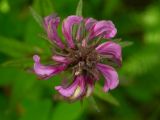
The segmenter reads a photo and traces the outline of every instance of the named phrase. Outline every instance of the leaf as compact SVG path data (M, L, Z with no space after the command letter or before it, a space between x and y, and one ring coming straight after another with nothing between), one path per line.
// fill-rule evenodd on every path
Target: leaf
M97 104L93 96L92 96L88 98L90 99L89 100L90 104L92 104L94 109L98 112L101 112L98 105Z
M153 67L158 65L159 64L160 54L159 56L160 51L158 43L157 46L155 45L150 44L150 45L145 46L141 49L137 51L134 52L134 54L130 55L127 61L124 63L122 68L120 72L127 75L126 77L129 76L131 77L136 76L141 75L145 73L149 70L153 68Z
M8 85L12 83L13 80L11 76L14 76L18 73L17 70L16 70L12 68L10 68L0 67L1 78L0 82L0 86L4 85Z
M33 60L32 57L24 57L26 58L21 58L8 60L4 62L1 64L0 65L3 67L15 67L19 68L24 69L28 67L33 64Z
M49 99L39 100L34 101L32 100L25 99L20 107L20 104L19 107L23 110L21 110L23 114L22 115L20 119L21 120L33 120L31 119L36 120L48 120L48 119L50 112L52 104L50 100Z
M118 43L123 47L127 47L133 45L133 42L129 41L123 41Z
M7 38L0 36L0 42L1 40L0 48L0 52L1 52L12 57L19 57L26 56L28 54L33 53L34 49L34 47L26 44L27 43L22 42L18 42L20 41L11 38Z
M30 6L30 10L31 12L33 17L38 24L43 28L43 18L31 7Z
M72 104L66 103L60 103L55 109L53 113L53 115L52 120L65 120L63 119L68 120L77 120L82 113L83 112L81 106L82 105L78 102L74 103L70 103Z
M82 16L83 3L82 0L79 0L79 1L76 11L76 15L78 16Z
M123 39L120 38L115 38L117 39L112 39L111 41L119 43L117 42L119 42ZM106 40L105 39L105 41L106 41Z
M118 106L119 104L119 103L111 94L107 93L106 94L103 90L102 92L102 87L98 84L96 84L94 92L94 95L99 98L114 105Z
M80 0L77 6L76 13L77 16L82 16L82 7L83 5L82 0ZM74 37L78 36L77 35L78 28L84 24L82 22L79 27L79 25L74 25L73 27L73 31L72 32Z
M44 32L44 29L40 29L39 25L35 23L34 19L32 17L28 20L28 24L26 30L25 36L24 38L26 42L32 45L35 45L41 47L44 51L45 53L49 54L50 52L50 48L48 46L48 41L44 40L41 38L39 38L39 34ZM53 8L51 2L52 4L51 0L43 1L45 0L34 0L33 5L32 3L32 8L33 8L40 14L38 14L34 11L36 19L38 19L39 22L42 27L43 23L43 18L40 16L45 16L51 14L53 12Z
M42 2L37 1L39 2L39 6L41 6L42 15L44 15L45 16L50 14L53 13L54 9L52 4L52 0L44 0L46 1L42 0L40 1Z

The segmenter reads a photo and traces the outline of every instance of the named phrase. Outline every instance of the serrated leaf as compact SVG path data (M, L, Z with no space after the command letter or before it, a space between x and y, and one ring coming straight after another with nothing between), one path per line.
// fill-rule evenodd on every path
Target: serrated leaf
M79 0L79 1L76 11L76 15L78 16L82 16L83 3L82 0Z
M102 87L98 84L96 84L94 92L94 95L99 98L105 101L117 106L118 104L119 106L119 102L115 99L117 98L114 98L111 94L107 93L105 93L102 89Z

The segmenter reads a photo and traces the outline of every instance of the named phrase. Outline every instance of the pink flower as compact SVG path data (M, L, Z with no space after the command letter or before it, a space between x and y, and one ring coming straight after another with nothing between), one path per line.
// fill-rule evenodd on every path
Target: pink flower
M60 22L60 18L56 16L48 16L44 18L44 29L45 29L49 39L59 48L58 51L53 51L56 53L51 57L56 63L55 65L51 65L45 66L40 63L40 58L38 55L34 55L33 60L34 58L34 71L40 78L45 79L49 78L61 72L71 70L73 74L73 81L68 85L64 85L56 86L55 89L65 98L69 100L74 100L81 99L86 96L87 97L91 95L94 89L94 86L97 80L99 80L101 73L105 80L103 90L106 92L115 88L116 88L119 82L118 75L115 69L112 67L113 63L117 64L117 65L121 66L122 61L121 50L121 46L116 43L110 40L116 35L117 31L114 25L111 21L107 21L103 20L102 21L98 21L92 18L85 19L80 16L76 16L72 15L63 20L62 27L62 31L66 42L63 43L57 32L58 25ZM101 43L101 39L105 39L109 41ZM104 60L108 61L105 65Z

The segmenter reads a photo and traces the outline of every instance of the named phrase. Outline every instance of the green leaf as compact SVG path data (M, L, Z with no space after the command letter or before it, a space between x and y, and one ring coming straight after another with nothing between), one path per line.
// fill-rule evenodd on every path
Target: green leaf
M31 7L30 6L30 10L31 12L33 17L38 24L43 28L43 18Z
M98 84L96 84L94 92L94 95L99 98L105 101L117 106L118 104L119 106L119 102L111 95L112 94L106 93L102 90L102 87Z
M10 79L12 79L13 82L12 87L12 92L10 100L11 100L11 105L14 106L15 106L17 102L21 101L23 99L27 97L25 96L30 96L32 92L33 88L37 87L36 86L36 82L37 82L35 79L35 75L34 75L27 73L25 72L27 71L21 71L17 69L17 70L15 69L17 73L13 76L13 74Z
M16 70L12 68L0 67L1 78L0 82L0 86L4 85L8 85L12 83L13 80L11 76L16 76L14 75L18 74L17 70Z
M150 45L145 46L137 52L137 51L133 53L135 54L130 55L126 62L124 63L122 68L121 69L121 73L127 77L128 76L132 77L135 76L141 75L145 73L149 70L153 68L153 67L158 65L159 64L160 54L159 56L160 51L158 43L157 46L155 45L150 44Z
M44 29L40 29L39 25L35 23L35 22L31 16L29 20L28 19L28 24L26 29L25 40L28 43L32 45L35 45L40 47L44 50L45 54L50 54L50 48L48 46L48 41L45 40L39 37L39 34L44 32ZM52 14L53 11L52 0L34 0L32 7L33 8L37 11L35 12L34 10L33 12L35 15L35 17L41 26L43 25L43 18L40 16L46 16ZM40 14L35 13L37 12Z
M40 1L42 2L37 1L39 2L39 6L41 6L41 10L43 15L46 16L53 13L54 9L53 7L52 0L44 0L46 1L42 0Z
M23 101L22 107L25 111L21 117L20 120L33 120L31 119L36 120L48 120L52 104L50 100L49 99L43 100L39 100L35 101L26 99L26 100Z
M34 0L32 7L41 15L39 16L46 16L53 13L54 9L52 2L54 1L50 0L44 0L46 1L42 0Z
M77 16L82 16L82 11L83 5L82 0L80 0L77 6L76 13ZM73 27L73 31L72 32L74 37L76 37L77 33L79 27L83 25L83 24L82 22L80 26L78 25L74 25Z
M92 95L90 98L89 96L89 101L90 103L97 112L101 112L98 105L97 105L96 101Z
M77 17L78 16L82 16L83 3L82 0L80 0L77 7L76 12Z
M131 41L123 41L118 43L123 47L127 47L133 45L133 42Z
M33 64L33 60L32 57L24 57L26 58L21 58L8 60L4 62L1 64L0 65L4 67L12 67L23 68L21 69L25 68L24 69L28 67Z
M113 39L110 41L116 42L117 42L117 43L122 41L122 39L120 38L115 38L117 39ZM106 40L105 39L105 41L106 41Z
M81 109L81 104L78 102L74 103L70 103L72 104L66 103L60 103L55 109L53 113L53 115L52 120L65 120L63 119L68 120L77 120L81 115L83 111L82 107Z
M26 44L27 43L21 42L19 41L11 38L7 38L0 36L0 42L1 40L0 48L0 52L1 52L9 56L14 57L20 57L25 56L29 54L33 53L34 49L34 47Z

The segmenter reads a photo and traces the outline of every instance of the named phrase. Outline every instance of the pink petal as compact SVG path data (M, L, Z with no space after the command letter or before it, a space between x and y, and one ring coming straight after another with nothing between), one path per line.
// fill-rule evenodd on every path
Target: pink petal
M70 98L71 100L75 100L80 98L81 96L82 98L85 93L85 80L83 76L81 75L82 76L77 76L78 78L76 79L79 79L79 85L76 89L74 93Z
M76 40L80 41L81 39L82 41L85 36L85 31L86 33L85 28L83 22L81 22L81 23L78 27L76 35Z
M96 49L96 50L99 54L106 55L110 55L114 61L118 63L118 65L121 65L122 60L121 47L120 45L110 41L108 42L106 42L99 45Z
M88 42L87 42L89 38L90 40L90 36L92 36L92 34L93 28L95 24L97 21L95 19L91 18L88 18L84 20L85 26L86 31L88 32L86 38L85 37L82 41L82 45L83 47L87 46Z
M86 75L85 80L87 84L86 97L88 97L92 94L94 87L94 83L92 79L88 76L87 77Z
M64 45L58 35L57 30L58 25L60 21L60 18L55 16L48 16L44 18L44 26L47 33L48 37L52 42L56 43L59 47L63 49L64 47Z
M92 29L94 25L94 24L98 21L92 18L88 18L86 19L85 20L85 26L87 31L90 31Z
M79 81L75 80L74 81L69 87L65 88L62 87L64 86L56 86L55 89L58 90L58 91L61 95L65 97L69 97L72 96L75 91L76 87L77 88Z
M66 88L65 88L62 86L56 86L55 89L58 90L58 91L62 96L67 97L70 99L74 100L75 99L79 98L83 92L84 90L84 80L83 76L77 76L74 80L74 81L71 85Z
M74 48L75 47L72 36L72 28L74 24L80 24L83 19L82 17L78 16L70 16L66 18L63 22L62 31L67 41L68 45L70 48Z
M112 38L116 35L117 31L117 30L114 25L111 21L107 21L103 20L103 21L96 22L96 24L94 26L92 33L91 38L96 37L102 35L102 37L107 39Z
M38 55L34 55L33 58L35 63L34 64L34 72L39 76L43 78L48 78L59 73L59 72L63 71L66 67L65 65L57 66L45 66L40 63L40 57Z
M105 78L105 83L104 88L103 88L105 92L109 90L109 89L113 90L112 89L116 88L119 82L118 75L116 71L114 70L115 69L110 66L104 64L98 63L97 65L97 69L102 73Z
M59 55L55 55L51 57L53 58L52 59L56 61L57 62L69 64L69 60L65 57Z

